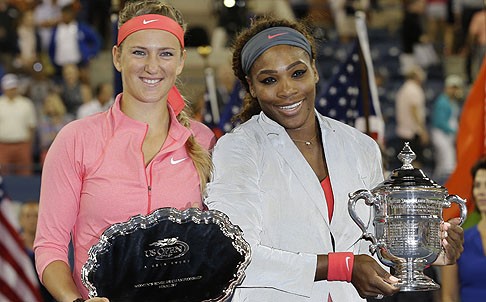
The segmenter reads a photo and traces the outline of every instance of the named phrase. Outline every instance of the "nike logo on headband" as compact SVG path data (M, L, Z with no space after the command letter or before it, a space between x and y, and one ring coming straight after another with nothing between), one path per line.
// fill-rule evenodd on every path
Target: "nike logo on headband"
M287 32L282 32L284 33L279 33L272 35L268 35L268 39L272 39L279 36L287 34Z
M143 23L143 25L146 25L150 23L158 21L158 19L149 20L145 20L144 18Z

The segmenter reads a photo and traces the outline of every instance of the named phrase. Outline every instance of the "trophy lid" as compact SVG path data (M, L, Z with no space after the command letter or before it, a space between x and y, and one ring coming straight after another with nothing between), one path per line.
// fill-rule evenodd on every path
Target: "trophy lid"
M381 190L385 187L392 189L409 189L416 187L423 189L429 189L442 191L446 191L446 189L432 180L420 169L416 168L412 165L412 161L416 159L416 155L409 146L409 142L406 142L402 150L397 157L403 164L401 168L394 169L388 179L384 181L381 186Z

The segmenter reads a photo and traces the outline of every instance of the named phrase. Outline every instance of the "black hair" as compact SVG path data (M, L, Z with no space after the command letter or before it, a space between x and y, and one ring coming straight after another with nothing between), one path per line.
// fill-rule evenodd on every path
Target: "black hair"
M472 166L471 170L471 174L473 178L474 180L476 176L478 170L485 169L486 171L486 156L485 156L481 158Z

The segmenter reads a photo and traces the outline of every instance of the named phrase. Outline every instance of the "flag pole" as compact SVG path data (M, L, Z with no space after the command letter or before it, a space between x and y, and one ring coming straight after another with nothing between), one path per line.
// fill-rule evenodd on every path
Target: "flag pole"
M219 125L220 118L219 107L217 97L217 92L214 72L213 68L208 64L208 58L212 51L212 46L201 46L197 47L198 53L204 58L204 64L205 82L211 109L212 113L213 122L215 125Z
M369 136L372 133L371 128L378 128L376 140L382 145L384 139L383 135L384 131L384 125L375 78L374 70L371 55L367 30L366 19L366 14L362 11L357 11L355 14L355 21L356 31L358 39L359 47L358 51L361 68L361 83L363 103L364 104L363 113L365 118L366 128L366 132ZM370 119L370 107L371 103L375 111L376 118L372 121ZM373 122L373 127L371 124Z
M363 112L365 120L365 133L369 136L371 136L370 123L369 119L370 115L369 104L370 106L368 90L369 92L369 81L368 79L366 63L364 59L362 50L360 45L358 45L359 60L361 68L361 95L363 102L362 101L363 108ZM360 44L360 42L358 39L357 43Z

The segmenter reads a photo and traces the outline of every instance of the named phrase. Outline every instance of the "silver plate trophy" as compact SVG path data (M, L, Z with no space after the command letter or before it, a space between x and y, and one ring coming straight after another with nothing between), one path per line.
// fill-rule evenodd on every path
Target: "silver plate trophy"
M182 211L172 208L161 208L146 216L140 215L134 216L126 222L114 224L104 231L98 243L90 248L87 261L82 268L82 282L88 288L90 297L108 297L110 302L141 301L168 301L175 302L226 301L231 295L234 289L244 278L244 270L250 262L250 246L243 238L241 230L230 222L226 215L216 210L202 211L196 208L192 208Z
M456 195L449 195L446 189L425 176L422 170L413 167L412 162L416 157L407 142L402 150L397 157L403 163L402 167L394 170L389 178L372 190L361 190L351 193L348 206L350 215L363 232L363 238L372 242L370 249L372 254L377 253L379 260L384 264L394 269L394 276L401 280L397 284L401 291L426 291L440 289L439 285L423 273L426 266L433 263L441 252L440 226L443 221L442 216L443 208L450 207L452 203L457 203L460 208L461 225L466 218L467 212L465 201ZM356 214L355 209L356 204L359 199L365 200L366 205L374 207L374 220L375 234L368 233L364 223Z

